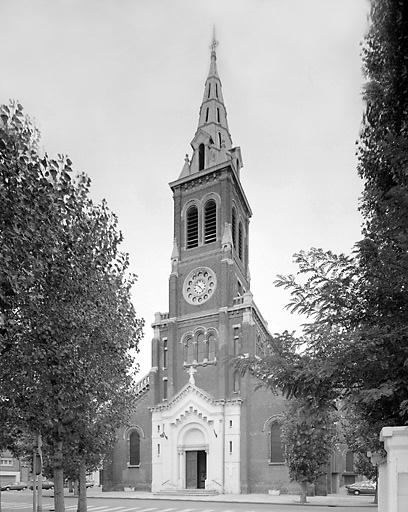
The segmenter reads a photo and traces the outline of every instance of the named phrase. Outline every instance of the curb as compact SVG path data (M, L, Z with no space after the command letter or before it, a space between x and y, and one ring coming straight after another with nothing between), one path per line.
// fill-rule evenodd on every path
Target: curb
M242 501L223 499L224 500L204 499L191 499L191 496L180 497L176 498L170 495L168 496L139 496L107 496L100 495L96 496L87 496L87 500L90 499L136 500L162 500L175 502L182 501L213 503L217 503L259 505L270 505L277 506L281 505L325 507L336 508L354 507L359 508L377 508L377 504L371 503L357 504L349 503L351 504L332 503L314 503L309 501L305 504L294 501L283 501L279 502L265 501L260 501L256 500L252 501L242 500ZM64 495L64 498L78 498L78 495Z

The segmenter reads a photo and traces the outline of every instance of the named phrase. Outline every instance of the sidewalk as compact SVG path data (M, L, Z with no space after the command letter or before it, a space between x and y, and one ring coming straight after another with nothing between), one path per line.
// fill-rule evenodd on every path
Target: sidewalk
M131 499L143 499L175 501L175 500L192 501L238 503L293 504L299 503L299 496L285 494L276 496L265 494L223 494L207 496L175 495L171 494L167 495L162 494L158 495L148 492L138 491L125 491L103 492L100 487L87 489L87 498ZM307 498L309 504L314 505L337 507L365 507L370 508L373 512L377 509L377 505L373 504L374 496L354 496L341 493L342 494L333 494L326 496L316 496ZM66 494L66 497L73 497L73 494Z

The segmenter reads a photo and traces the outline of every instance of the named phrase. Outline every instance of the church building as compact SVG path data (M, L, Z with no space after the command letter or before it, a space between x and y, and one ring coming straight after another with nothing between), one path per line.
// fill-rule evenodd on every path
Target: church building
M233 368L232 359L239 354L256 354L269 334L267 325L255 303L250 288L249 257L249 228L252 212L240 180L243 164L241 149L233 145L216 62L216 40L212 41L209 73L206 82L196 131L191 142L192 152L191 160L187 155L180 176L170 183L174 201L174 240L169 281L169 312L155 314L152 347L152 367L148 375L138 385L138 400L130 426L121 431L109 465L103 471L103 490L130 488L155 492L250 493L268 492L271 488L292 491L298 486L290 483L280 438L280 420L285 400L266 390L254 390L256 382L250 375L240 376Z

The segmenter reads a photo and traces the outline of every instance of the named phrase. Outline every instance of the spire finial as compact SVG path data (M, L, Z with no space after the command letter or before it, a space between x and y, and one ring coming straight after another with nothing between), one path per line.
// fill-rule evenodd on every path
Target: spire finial
M219 43L216 39L215 23L213 26L213 32L212 41L210 47L212 55L213 54L215 54L215 51Z

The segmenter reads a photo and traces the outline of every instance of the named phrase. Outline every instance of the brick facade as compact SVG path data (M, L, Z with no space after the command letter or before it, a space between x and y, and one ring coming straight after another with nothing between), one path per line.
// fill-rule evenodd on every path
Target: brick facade
M283 461L271 459L271 426L278 421L284 407L284 400L264 390L254 390L255 383L249 375L242 377L235 374L231 360L238 354L256 353L257 347L269 334L267 325L254 302L251 291L248 265L249 249L249 223L252 213L240 181L242 160L240 148L232 147L213 46L210 69L206 84L197 130L192 142L193 154L190 161L187 156L180 177L170 184L174 201L174 245L169 282L169 313L156 313L153 325L152 366L150 373L141 383L137 405L129 428L121 431L109 465L104 472L104 490L130 488L158 491L202 487L215 492L266 492L270 489L293 491L297 486L289 482L288 471ZM140 465L131 467L129 463L129 432L137 428L140 441ZM206 213L215 202L215 217ZM210 229L216 230L209 236Z

